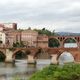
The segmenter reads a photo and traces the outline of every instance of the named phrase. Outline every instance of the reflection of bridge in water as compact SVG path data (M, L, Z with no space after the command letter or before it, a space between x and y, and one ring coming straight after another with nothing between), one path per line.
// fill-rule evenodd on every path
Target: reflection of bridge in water
M66 51L70 53L74 58L75 61L78 62L80 61L80 37L78 36L60 36L54 37L56 36L50 36L49 38L48 36L48 41L46 44L44 41L43 45L47 44L49 46L45 46L43 49L43 47L33 48L11 48L13 49L7 48L0 48L0 56L1 54L0 59L4 59L2 60L6 62L11 62L15 60L16 59L25 59L23 58L27 59L28 63L36 63L34 62L38 59L51 59L52 64L53 63L57 63L58 61L59 56L64 52ZM75 47L65 48L64 45L66 42L67 44L69 40L72 41L74 41L72 42L77 44L77 46ZM56 42L57 45L55 45Z

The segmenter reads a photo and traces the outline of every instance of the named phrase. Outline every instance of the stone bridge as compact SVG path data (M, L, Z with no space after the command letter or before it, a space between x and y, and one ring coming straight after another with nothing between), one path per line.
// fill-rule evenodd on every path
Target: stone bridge
M58 48L59 47L61 48L64 47L64 42L65 44L66 40L71 39L75 41L76 44L77 42L77 46L80 47L80 36L49 36L48 39L48 44L49 42L51 39L55 39L59 44ZM49 46L50 45L48 45L48 46Z
M27 59L28 63L36 63L34 62L38 59L51 59L52 64L53 63L57 63L58 61L59 56L64 52L66 51L70 53L71 53L74 58L75 62L79 62L80 60L80 36L50 36L47 38L46 36L45 39L41 39L40 37L40 40L41 41L37 41L38 46L36 48L32 47L28 48L11 48L3 47L5 48L0 48L0 56L1 54L0 58L2 58L4 55L4 61L7 62L12 62L16 59L18 58L22 59L20 57L23 56L21 57ZM77 43L77 47L73 48L74 47L70 48L66 48L65 49L64 44L67 39L72 39L76 42L74 43ZM53 47L49 45L49 43L51 39L55 39L60 45L56 47ZM17 55L21 55L20 56L19 58ZM38 45L38 42L40 43ZM54 44L54 41L53 42Z
M58 62L58 59L61 54L66 51L70 53L71 53L74 58L75 62L79 62L80 60L80 48L0 48L0 54L3 54L5 56L5 60L3 61L8 62L14 62L12 61L16 59L16 54L19 54L20 51L21 54L25 54L25 57L29 64L30 63L35 63L35 61L41 57L45 58L46 59L51 59L51 63L53 63L53 64Z

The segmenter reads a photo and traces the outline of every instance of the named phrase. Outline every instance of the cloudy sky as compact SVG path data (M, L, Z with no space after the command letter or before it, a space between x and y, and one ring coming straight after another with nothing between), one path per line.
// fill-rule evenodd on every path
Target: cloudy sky
M54 30L56 31L60 31L75 32L80 32L80 0L1 0L0 3L0 23L5 23L10 22L10 23L14 22L18 23L18 28L26 28L30 27L35 28L39 28L41 29L45 27L46 28L52 31Z

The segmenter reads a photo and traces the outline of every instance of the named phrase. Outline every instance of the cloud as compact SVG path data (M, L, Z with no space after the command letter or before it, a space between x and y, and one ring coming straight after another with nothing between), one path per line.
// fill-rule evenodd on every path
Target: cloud
M1 1L0 2L0 22L17 22L18 24L18 28L25 28L29 27L36 28L42 28L44 27L50 30L54 30L55 29L56 31L60 31L75 32L79 32L80 30L79 26L80 28L80 0L3 0Z

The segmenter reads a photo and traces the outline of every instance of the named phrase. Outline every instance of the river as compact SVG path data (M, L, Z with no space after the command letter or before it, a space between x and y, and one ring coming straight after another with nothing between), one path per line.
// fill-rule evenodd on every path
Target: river
M37 71L42 69L44 67L49 65L50 64L50 60L49 59L43 60L44 59L40 60L37 60L37 64L35 65L31 64L27 64L27 60L16 60L18 61L14 64L10 63L2 63L1 61L0 66L0 80L16 80L16 78L19 78L17 80L28 80L28 79L31 75Z

